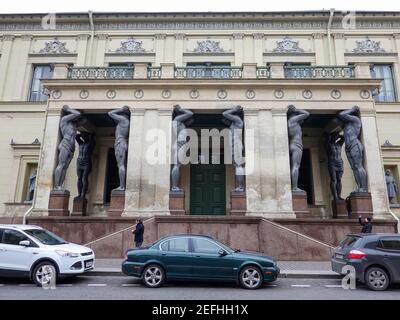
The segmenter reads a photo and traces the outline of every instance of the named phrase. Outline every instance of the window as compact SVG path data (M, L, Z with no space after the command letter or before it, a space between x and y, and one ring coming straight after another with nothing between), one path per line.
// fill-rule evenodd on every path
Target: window
M29 240L26 236L19 232L14 230L5 229L3 232L2 241L0 242L4 244L15 245L19 245L20 242L25 240Z
M63 239L52 233L46 230L38 229L34 229L30 230L25 230L26 233L38 240L43 244L48 245L57 245L66 244L67 242L63 240Z
M165 242L161 245L161 249L164 251L184 252L189 252L189 243L188 238L177 238Z
M381 86L379 94L375 95L375 102L395 102L396 98L392 65L379 64L375 64L371 66L371 74L373 78L383 79L381 83Z
M43 93L43 86L41 80L42 79L51 79L53 74L53 67L49 65L35 65L34 67L31 84L30 90L29 101L33 102L46 101L47 101L47 97L48 96Z
M379 246L381 248L385 250L389 250L400 251L400 240L390 239L381 239Z
M352 247L362 238L355 236L347 236L339 245L339 247Z
M219 246L209 241L204 239L196 238L197 239L193 239L194 243L194 250L196 253L200 253L217 254L221 249Z

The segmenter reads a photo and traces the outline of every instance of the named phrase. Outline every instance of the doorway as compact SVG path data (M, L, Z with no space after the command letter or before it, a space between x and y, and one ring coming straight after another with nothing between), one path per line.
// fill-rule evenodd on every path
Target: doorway
M119 187L119 183L118 168L115 156L115 152L113 147L108 150L107 160L106 177L105 181L104 196L104 202L105 204L110 203L111 195L111 191L114 189Z
M190 211L192 215L226 215L226 194L225 171L225 164L213 164L209 165L199 164L192 164L190 168Z
M310 150L308 149L304 149L303 152L300 168L299 172L299 176L298 187L303 190L307 192L307 203L310 205L314 204L314 196L313 187L312 170L311 157Z

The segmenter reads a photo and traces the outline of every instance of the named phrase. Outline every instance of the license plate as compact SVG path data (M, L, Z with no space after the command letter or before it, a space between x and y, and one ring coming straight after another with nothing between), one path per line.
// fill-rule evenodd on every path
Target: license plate
M89 268L93 266L93 261L91 260L89 261L85 261L85 268Z
M344 259L344 255L340 254L336 254L335 257L338 259Z

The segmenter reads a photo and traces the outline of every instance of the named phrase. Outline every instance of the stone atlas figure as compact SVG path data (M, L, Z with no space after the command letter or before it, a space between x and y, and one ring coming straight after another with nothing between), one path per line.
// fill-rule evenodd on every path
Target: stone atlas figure
M232 162L235 168L235 187L234 191L240 192L244 192L244 182L245 184L243 153L243 129L244 125L243 118L243 110L241 106L237 106L224 112L223 113L223 122L229 126L230 132L230 142L232 158Z
M328 169L330 177L330 187L332 195L335 200L343 200L341 197L342 185L341 181L344 171L343 166L343 162L341 154L344 141L344 137L337 132L335 132L328 135L327 139L326 144L328 159Z
M304 120L308 118L310 114L307 111L295 108L293 105L289 105L287 114L288 118L289 151L290 155L291 176L292 191L304 191L298 188L298 183L299 171L302 158L303 151L302 134L302 130L301 125L303 124Z
M360 117L360 111L358 106L354 106L354 107L348 110L341 111L338 115L339 120L341 120L343 124L346 154L354 175L356 181L357 187L356 192L367 192L367 175L366 171L363 166L363 146L359 139L360 134L362 125Z
M82 116L80 112L69 107L70 106L65 105L62 109L64 114L61 118L60 123L60 128L62 139L58 147L59 154L58 155L58 163L54 173L54 190L63 190L63 185L65 178L66 172L71 161L73 157L75 149L75 140L77 132L78 127L86 122L86 118Z
M77 183L78 193L78 198L85 198L86 194L88 190L88 178L92 168L92 161L91 157L95 146L95 134L91 133L83 132L76 135L76 140L79 146L79 154L77 160L77 173L78 179Z
M396 204L395 199L396 201L397 191L398 193L397 185L395 179L391 174L391 171L387 169L385 172L385 177L387 189L388 196L390 204Z
M186 129L193 121L193 112L189 110L183 109L180 105L175 105L172 116L173 122L173 130L175 130L173 136L176 137L176 142L173 146L175 150L174 158L175 162L172 169L171 174L171 191L182 191L182 189L178 186L180 177L180 170L182 165L181 161L185 156L186 149L182 147L186 144L186 140L187 136Z
M34 196L35 186L37 175L37 171L35 168L29 178L29 182L27 196L25 201L27 202L31 202L32 201Z
M119 175L119 181L120 183L119 187L114 190L117 191L125 191L126 187L126 163L128 146L128 142L130 122L130 110L128 106L122 106L124 107L114 110L110 111L108 114L117 124L115 132L115 142L114 146Z

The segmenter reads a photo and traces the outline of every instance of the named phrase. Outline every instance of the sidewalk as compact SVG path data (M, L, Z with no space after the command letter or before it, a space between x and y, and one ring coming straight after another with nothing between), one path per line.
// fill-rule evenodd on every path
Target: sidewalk
M283 278L329 278L338 279L342 277L331 270L331 263L328 261L324 262L316 261L278 261L278 265L281 270L280 277ZM119 276L123 275L121 271L121 266L123 259L96 259L95 266L95 270L92 271L87 275Z

